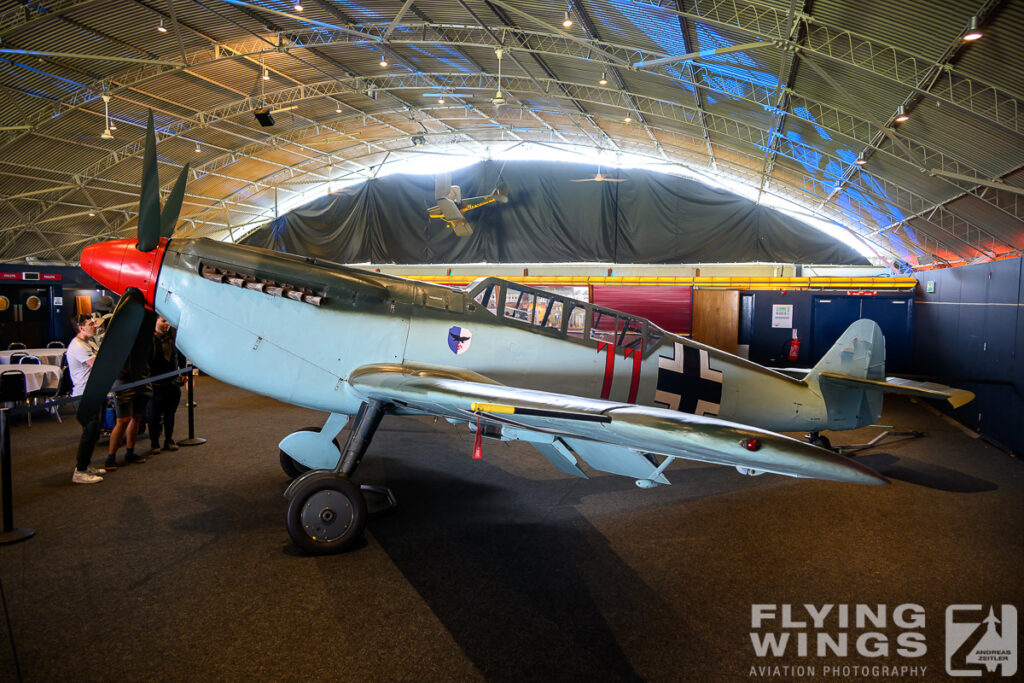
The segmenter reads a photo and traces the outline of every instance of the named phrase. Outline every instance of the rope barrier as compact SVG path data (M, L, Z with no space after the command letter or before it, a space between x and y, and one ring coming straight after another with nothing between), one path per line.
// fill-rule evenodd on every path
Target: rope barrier
M3 502L3 528L0 534L0 545L17 542L34 536L34 530L25 528L14 528L13 523L10 423L10 417L41 409L56 409L68 403L78 403L80 396L52 397L30 405L10 408L6 407L0 408L0 492ZM205 439L195 437L194 428L194 399L193 389L194 377L193 372L195 368L190 364L183 368L119 386L115 391L108 392L108 397L152 382L179 376L186 377L188 396L188 430L189 438L177 443L187 446L197 445L205 443Z

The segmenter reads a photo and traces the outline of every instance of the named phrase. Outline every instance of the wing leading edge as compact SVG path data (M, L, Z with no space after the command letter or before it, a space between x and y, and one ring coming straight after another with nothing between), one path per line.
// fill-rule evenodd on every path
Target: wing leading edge
M669 460L658 464L653 455L702 461L799 477L878 485L888 483L883 477L852 460L801 441L772 432L722 420L663 409L505 386L478 374L452 368L417 365L372 365L357 369L349 376L349 384L361 395L390 402L403 409L462 421L481 421L502 427L502 437L531 442L562 471L582 476L574 456L578 456L594 469L629 476L652 484L668 483L662 473Z

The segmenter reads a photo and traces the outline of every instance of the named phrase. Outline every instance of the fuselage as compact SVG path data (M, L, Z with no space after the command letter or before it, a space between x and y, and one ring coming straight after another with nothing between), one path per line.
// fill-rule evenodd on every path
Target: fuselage
M152 302L155 310L178 328L178 346L195 365L217 378L287 402L327 412L354 414L362 399L348 389L346 378L356 368L377 363L413 363L469 369L505 385L661 407L720 418L777 431L828 429L826 408L817 388L727 353L664 331L643 319L491 277L460 290L264 250L201 239L169 241L164 254Z

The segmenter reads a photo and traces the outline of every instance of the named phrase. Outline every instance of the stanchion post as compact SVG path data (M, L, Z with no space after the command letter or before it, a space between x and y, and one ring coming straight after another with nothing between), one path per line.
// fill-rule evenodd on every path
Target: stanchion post
M206 439L195 436L194 423L194 369L187 374L187 403L188 425L188 439L176 442L182 446L191 446L200 445L206 442Z
M12 477L11 472L11 442L10 438L8 413L7 409L0 409L0 476L3 500L3 530L0 534L0 545L15 543L34 536L35 531L31 529L13 527Z

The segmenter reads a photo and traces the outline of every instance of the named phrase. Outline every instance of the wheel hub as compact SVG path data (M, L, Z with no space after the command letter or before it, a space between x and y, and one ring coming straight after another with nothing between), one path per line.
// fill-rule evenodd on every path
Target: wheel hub
M351 503L345 496L335 491L321 490L310 496L306 501L301 514L301 519L304 531L314 540L325 542L331 541L342 536L352 523L353 515Z

